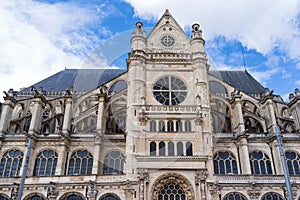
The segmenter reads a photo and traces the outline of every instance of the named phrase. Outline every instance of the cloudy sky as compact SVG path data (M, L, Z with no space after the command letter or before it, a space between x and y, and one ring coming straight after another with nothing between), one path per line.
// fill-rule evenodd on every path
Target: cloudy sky
M71 0L0 0L0 92L11 89L18 90L23 87L27 87L49 76L66 68L107 67L118 67L125 68L125 56L130 48L129 43L130 35L135 26L135 22L142 21L147 30L151 29L167 8L189 35L191 25L196 22L201 25L211 68L223 70L247 70L266 87L270 88L287 99L288 94L293 92L295 88L300 87L300 0L180 0Z

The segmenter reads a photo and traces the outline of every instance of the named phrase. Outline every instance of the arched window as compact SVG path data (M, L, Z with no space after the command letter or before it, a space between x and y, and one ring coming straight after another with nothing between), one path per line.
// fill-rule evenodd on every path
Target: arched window
M300 157L298 153L291 151L287 151L286 153L285 151L286 160L290 176L291 175L293 175L300 174Z
M68 175L90 175L92 172L93 161L93 157L91 153L86 150L79 150L73 153L72 154L70 158L68 171Z
M182 142L178 142L177 145L177 156L183 156L183 143Z
M117 151L111 151L105 156L104 161L103 170L103 174L123 174L124 169L125 157L121 152Z
M223 200L247 200L247 198L243 195L239 193L233 192L231 193L230 193L226 195L225 196Z
M159 156L165 156L166 155L165 152L165 143L163 142L159 142Z
M28 199L27 197L26 200L45 200L45 199L42 195L38 194L31 194L33 195L29 195Z
M23 158L23 152L22 152L18 150L10 150L6 152L5 152L2 157L1 159L0 168L0 177L9 177L18 176L22 164Z
M174 125L172 120L169 120L167 123L167 128L168 132L174 132Z
M35 161L33 176L54 176L55 174L56 167L57 163L58 155L55 151L51 150L44 150L43 152L39 153Z
M106 194L99 199L101 200L118 200L121 198L117 197L117 195L113 194L112 194Z
M191 123L188 119L186 122L185 120L185 132L191 132Z
M159 130L160 132L164 132L165 130L165 125L164 121L160 120L162 121L159 121Z
M267 193L263 196L261 200L283 200L283 197L277 193L272 192L268 192L270 193Z
M187 142L186 145L186 156L193 156L192 142L191 144L191 142Z
M9 197L4 194L0 194L0 200L9 200Z
M224 152L220 152L216 153L213 160L214 160L214 173L217 174L226 174L231 173L238 174L237 165L236 159L232 153L225 151Z
M115 126L116 133L124 133L126 129L126 112L122 112L118 114L117 114L115 118L115 122L116 128Z
M156 121L155 120L151 120L150 123L150 131L156 131Z
M170 184L165 184L160 190L158 194L158 200L186 200L186 195L184 190L178 184L174 183L168 183Z
M62 199L63 200L84 200L82 196L80 194L76 193L71 193L73 194L69 194Z
M176 128L177 132L182 132L183 131L182 128L182 122L179 120L177 120L176 123Z
M272 170L271 163L268 156L260 151L252 151L254 152L250 153L250 162L251 170L252 174L257 174L255 175L264 174L272 174Z
M153 140L150 144L150 156L156 156L156 142L153 142Z
M168 156L174 156L174 143L172 142L168 142Z

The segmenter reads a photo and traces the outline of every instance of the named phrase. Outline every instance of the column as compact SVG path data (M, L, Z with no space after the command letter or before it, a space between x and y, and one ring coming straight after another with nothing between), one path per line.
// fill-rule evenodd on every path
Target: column
M269 145L271 149L273 157L272 160L273 158L273 164L276 171L277 176L278 175L282 175L284 174L281 162L281 159L278 145L277 138L274 138L274 139Z
M234 123L236 127L233 128L237 129L238 134L240 134L244 132L245 130L243 115L242 109L241 102L242 95L241 95L239 90L235 90L235 91L231 93L232 100L231 98L230 102L233 106L235 115L236 116L233 120L233 124Z
M72 97L70 96L66 96L65 107L64 118L63 122L63 126L62 131L65 136L69 136L70 130L70 128L72 116L73 111L72 106Z
M0 138L4 137L4 135L7 131L9 127L9 123L11 118L11 114L16 103L16 101L13 97L9 96L5 96L7 97L4 97L5 101L2 106L3 106L0 121Z
M58 152L58 157L56 170L55 175L65 175L65 170L67 169L65 169L67 161L68 147L69 142L65 140L60 142Z
M251 171L249 158L249 154L247 140L246 136L241 136L240 141L238 143L238 149L240 157L240 163L239 163L241 167L242 172L240 173L245 174L251 174Z

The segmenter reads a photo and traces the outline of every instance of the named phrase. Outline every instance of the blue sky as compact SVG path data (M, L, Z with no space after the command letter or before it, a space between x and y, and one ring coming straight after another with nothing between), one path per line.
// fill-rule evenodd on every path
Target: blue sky
M125 61L126 55L130 49L129 39L137 21L142 21L147 31L151 29L167 8L189 35L191 25L196 22L200 24L203 31L203 36L206 41L206 48L210 64L212 69L227 70L247 70L266 87L270 88L287 100L289 93L293 93L295 88L300 88L300 0L232 0L228 1L216 0L153 0L149 1L137 0L65 0L1 0L0 5L0 47L0 90L19 89L23 87L27 87L65 68L106 67L125 67ZM244 61L242 52L244 52L245 63Z

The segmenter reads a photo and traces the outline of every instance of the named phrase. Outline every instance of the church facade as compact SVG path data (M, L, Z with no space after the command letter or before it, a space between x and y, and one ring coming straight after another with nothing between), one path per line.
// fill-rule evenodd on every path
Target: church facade
M127 69L66 69L28 88L18 91L9 90L5 95L1 108L0 129L0 199L53 200L209 200L282 200L288 196L276 132L279 126L282 137L285 159L290 179L294 199L300 199L300 93L298 89L291 95L288 103L260 84L246 71L226 71L210 70L205 50L205 44L199 24L192 24L192 33L189 38L167 10L147 37L141 22L136 23L136 28L131 37L131 49L127 59Z

